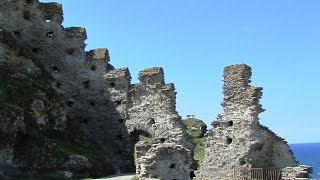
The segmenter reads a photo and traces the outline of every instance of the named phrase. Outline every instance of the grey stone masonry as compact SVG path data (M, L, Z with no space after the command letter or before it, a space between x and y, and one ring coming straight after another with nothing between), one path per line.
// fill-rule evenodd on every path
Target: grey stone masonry
M130 84L131 77L127 68L114 69L109 71L104 75L110 94L110 98L116 108L119 119L126 125L127 135L122 138L130 143L125 147L122 152L127 152L127 156L133 154L134 146L139 140L139 135L146 135L151 137L151 142L146 143L141 141L135 147L137 155L136 167L136 171L139 178L160 177L166 179L186 179L189 175L191 171L194 171L194 160L192 160L194 144L187 133L179 115L176 111L175 101L176 97L175 89L173 84L165 84L163 68L158 67L154 67L143 70L139 74L140 84ZM171 157L179 154L183 154L178 158L185 163L177 164L176 168L170 168L171 164L176 164L176 159ZM175 174L169 173L174 170Z
M200 167L200 171L196 172L196 179L202 180L221 179L232 179L234 168L242 167L253 168L283 168L289 166L296 166L297 162L294 157L292 152L285 141L276 135L266 127L260 125L259 121L258 114L264 111L263 107L259 104L259 100L262 96L261 87L250 86L251 68L244 64L238 64L225 67L224 72L224 88L223 86L224 98L222 104L224 112L217 117L217 120L212 123L214 128L207 133L207 141L205 147L205 157L203 163Z

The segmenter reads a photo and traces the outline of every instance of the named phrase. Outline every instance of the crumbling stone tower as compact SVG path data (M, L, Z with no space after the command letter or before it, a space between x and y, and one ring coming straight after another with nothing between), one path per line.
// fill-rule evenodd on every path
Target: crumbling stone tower
M155 67L140 71L139 76L140 84L130 84L131 77L128 68L113 69L107 72L104 76L110 93L110 97L116 108L116 114L118 114L118 121L125 125L126 129L117 137L121 137L121 141L127 142L126 146L123 146L121 154L128 157L132 157L134 146L137 154L136 168L136 172L139 178L158 177L164 179L190 179L190 174L194 169L193 158L192 160L194 144L186 133L181 118L176 111L175 101L176 97L175 89L173 83L165 84L163 68ZM151 142L145 142L141 141L135 146L138 141L139 135L148 135L152 137Z
M212 123L214 129L210 130L208 134L207 142L205 146L205 158L200 170L197 174L197 179L201 180L212 179L231 179L233 175L234 169L239 167L266 168L274 167L278 168L282 168L290 166L296 166L297 162L294 157L286 142L264 126L260 125L258 115L264 111L258 100L262 97L261 87L250 86L251 68L244 64L225 66L224 73L224 88L223 86L224 98L222 104L224 112L218 116L217 120Z

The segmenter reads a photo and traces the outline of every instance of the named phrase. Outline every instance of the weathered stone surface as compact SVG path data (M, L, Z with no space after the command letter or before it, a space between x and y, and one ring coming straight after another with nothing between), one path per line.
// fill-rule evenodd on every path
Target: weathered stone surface
M28 80L37 77L47 77L48 81L52 83L52 88L61 96L61 100L52 99L52 93L47 91L37 92L31 104L26 105L23 110L28 112L28 126L25 134L19 134L20 138L30 140L39 138L43 141L41 146L48 146L53 148L43 147L36 147L27 153L36 153L40 161L34 163L34 168L54 168L59 166L61 156L50 152L56 148L52 142L45 142L48 131L61 131L79 129L79 138L86 137L93 140L103 148L105 157L113 162L110 169L117 169L122 172L135 171L133 159L134 146L138 139L139 134L146 133L153 137L152 144L159 143L163 144L170 143L184 147L186 151L192 151L194 144L190 141L179 116L175 109L175 90L173 84L164 84L163 69L158 67L147 69L140 72L140 84L130 84L131 77L127 68L115 69L109 63L110 59L107 48L99 48L85 52L85 41L87 37L86 30L80 27L72 27L64 28L61 24L63 17L62 6L57 3L42 3L37 0L23 1L2 0L0 4L0 61L10 66L16 73L12 75L17 79ZM19 151L19 157L16 161L19 167L28 166L26 155ZM24 113L22 113L20 120L13 123L19 131L23 132ZM33 122L46 135L38 137L38 129L34 126ZM15 136L12 136L11 145L16 141ZM51 160L47 163L43 162L45 157ZM192 170L188 163L185 168ZM64 106L58 102L65 102ZM24 143L21 147L28 147ZM10 130L11 124L7 123ZM8 138L10 133L5 133Z
M137 165L143 167L145 162L138 159L145 158L146 154L155 153L154 156L158 155L156 154L157 148L152 150L151 145L154 147L160 146L163 148L170 148L164 145L167 143L177 145L181 148L185 148L185 151L191 151L186 156L190 155L186 161L192 159L192 151L194 147L194 144L186 132L180 116L177 114L175 104L175 98L176 98L173 84L165 84L164 79L163 69L159 67L155 67L141 71L139 74L140 84L130 84L131 77L128 69L115 69L107 72L104 77L108 83L108 90L111 96L111 100L115 105L121 122L125 124L129 140L130 141L129 146L124 147L129 155L133 153L133 148L138 139L139 134L147 134L152 136L152 142L145 144L141 143L136 146L138 158ZM146 169L141 177L156 176L163 177L167 177L168 172L164 169L161 171L157 170L157 166L155 163L151 163L151 167ZM185 178L185 170L193 171L193 160L189 163L180 164L185 167L176 169L176 173ZM177 149L170 147L172 152ZM175 159L171 159L171 161L174 164ZM138 174L143 171L137 170ZM170 161L168 158L166 161Z
M34 111L37 122L37 123L40 128L41 129L45 128L48 124L48 116L44 102L40 100L37 99L33 101L31 105L32 110Z
M296 166L297 162L285 141L284 141L267 128L261 125L258 120L258 114L264 111L262 107L259 103L262 94L261 87L250 86L251 68L244 64L225 66L224 73L224 85L223 89L224 95L224 100L222 104L224 112L218 116L217 120L213 122L213 129L208 132L207 142L205 146L205 158L200 170L196 175L197 179L201 180L210 179L228 179L232 178L234 168L240 167L257 168L268 168L272 167L279 168L283 168L289 166Z
M158 178L167 180L176 179L191 179L190 174L191 172L189 167L192 165L193 158L192 160L191 152L182 146L177 145L168 143L164 144L158 145L153 145L145 156L142 157L137 160L137 171L138 177L142 179L149 178Z
M65 164L70 170L79 171L86 170L101 175L118 171L127 172L135 170L133 155L135 145L139 140L139 135L146 134L153 138L149 143L137 143L137 172L140 177L156 176L166 179L189 179L194 170L192 155L194 144L187 134L175 106L176 92L173 84L165 84L163 68L158 67L150 68L139 72L139 84L130 84L131 78L128 68L115 69L109 62L110 58L107 49L101 48L85 52L86 29L79 27L64 28L61 24L63 20L62 6L57 3L42 3L37 0L16 1L12 0L0 0L0 69L1 81L7 87L13 87L19 95L5 97L6 102L0 102L0 143L1 165L14 169L10 164L16 167L39 172L43 169L56 172L56 168L64 170ZM236 65L225 68L224 103L224 112L213 124L215 129L208 133L208 139L205 164L198 175L200 179L216 179L221 176L229 177L233 167L242 166L264 167L266 166L285 167L296 163L287 145L269 130L259 124L257 115L264 110L258 102L261 95L261 88L249 86L250 68L244 65ZM92 160L82 155L70 156L66 163L65 145L73 145L66 148L78 152L78 147L90 144L91 140L100 145L96 149L102 148L100 156L103 163L95 161L100 169L90 169ZM73 135L70 139L60 135ZM86 152L93 160L96 156ZM68 144L60 141L68 139ZM0 174L7 173L1 170Z
M282 174L281 172L282 179L295 179L299 178L304 179L308 179L310 178L309 173L312 173L312 168L309 166L303 165L298 166L300 167L287 167L282 169Z
M68 160L65 164L66 168L67 168L71 170L80 172L81 171L88 171L90 169L91 165L89 161L85 156L79 155L70 155Z

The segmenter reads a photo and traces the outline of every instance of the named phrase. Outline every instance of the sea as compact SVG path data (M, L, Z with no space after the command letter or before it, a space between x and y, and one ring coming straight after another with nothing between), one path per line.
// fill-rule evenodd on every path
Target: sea
M297 160L298 160L300 165L308 165L313 167L312 179L319 180L320 180L320 143L304 143L302 144L289 144L289 145L293 151Z

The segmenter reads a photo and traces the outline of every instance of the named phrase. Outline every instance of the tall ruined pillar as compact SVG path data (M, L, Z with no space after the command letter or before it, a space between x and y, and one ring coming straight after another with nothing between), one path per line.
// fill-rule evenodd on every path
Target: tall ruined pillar
M207 142L205 146L205 157L199 172L196 173L196 179L203 180L208 179L232 179L235 168L281 168L289 166L296 166L297 163L291 151L285 141L276 135L267 128L259 124L258 114L264 111L259 103L262 94L261 87L250 86L251 68L244 64L225 66L224 73L224 88L223 86L224 98L222 104L224 112L217 117L217 120L212 123L214 128L208 132Z

